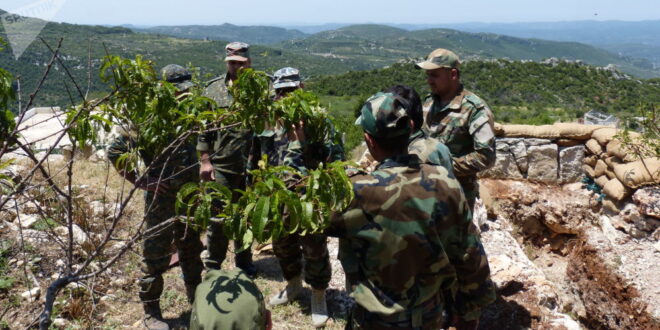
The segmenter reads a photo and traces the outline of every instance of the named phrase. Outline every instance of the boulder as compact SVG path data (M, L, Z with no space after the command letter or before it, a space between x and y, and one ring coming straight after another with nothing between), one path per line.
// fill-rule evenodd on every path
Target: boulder
M540 146L545 145L552 144L552 141L548 139L528 138L523 140L525 141L524 142L527 147L534 146Z
M579 181L584 175L582 168L582 165L584 161L585 150L584 146L580 145L578 146L567 147L559 149L559 179L560 183L567 183Z
M20 223L22 228L31 228L34 224L40 220L40 216L38 215L32 214L28 215L24 214L21 214L16 218L20 219Z
M21 295L22 298L30 302L36 301L39 297L40 293L40 288L38 287L36 287L32 289L24 292Z
M498 141L496 145L496 160L493 166L479 175L482 177L486 177L504 179L523 179L524 177L520 170L518 165L509 145Z
M547 183L557 183L558 175L558 147L554 144L548 144L546 145L532 145L527 148L529 164L528 173L528 179L532 181L537 181Z
M641 214L660 219L660 186L653 186L639 189L634 193L632 197L633 201L637 204Z
M91 241L88 236L84 231L84 230L74 223L72 227L73 237L74 243L83 247L83 248L90 247ZM54 229L54 232L64 241L66 241L68 237L68 228L65 226L59 226Z
M24 241L31 245L36 246L48 243L52 243L51 239L47 233L41 231L29 229L24 229L22 232ZM16 231L17 239L19 234Z

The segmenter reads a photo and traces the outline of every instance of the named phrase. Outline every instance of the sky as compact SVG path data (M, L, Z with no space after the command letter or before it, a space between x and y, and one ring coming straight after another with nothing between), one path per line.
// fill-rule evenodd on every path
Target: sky
M473 22L533 22L591 20L614 20L635 21L660 19L660 0L628 0L624 2L609 0L557 0L551 1L529 0L489 0L469 1L419 0L415 1L371 0L293 0L289 1L255 0L228 1L222 0L190 0L186 1L154 0L0 0L0 9L21 14L29 13L33 16L53 21L81 24L116 25L124 24L143 25L210 25L226 23L241 25L318 25L326 23L381 23L404 24L439 24Z

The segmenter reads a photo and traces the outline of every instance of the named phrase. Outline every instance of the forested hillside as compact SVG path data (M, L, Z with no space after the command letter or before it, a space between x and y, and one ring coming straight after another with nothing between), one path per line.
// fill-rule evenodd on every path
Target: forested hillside
M611 71L580 64L564 62L553 65L530 62L499 60L495 61L471 61L463 64L461 72L462 80L467 88L482 96L495 110L498 122L552 123L557 120L572 120L582 116L584 112L595 109L625 117L634 116L640 104L660 104L660 79L643 80L633 79L620 79ZM423 95L429 92L423 71L415 69L412 63L398 63L389 68L316 78L307 82L308 88L320 94L353 99L357 100L361 97L387 88L396 84L406 84L414 87Z
M159 34L183 38L195 39L224 40L234 41L238 40L252 44L272 44L287 40L306 37L306 33L293 29L287 29L279 27L265 26L240 26L226 23L221 25L198 25L176 26L159 26L147 28L134 28L133 31L155 34Z
M334 30L321 32L305 38L281 42L282 48L300 53L362 62L365 68L378 68L407 57L424 57L434 49L442 47L453 50L463 58L488 59L507 58L513 60L529 60L538 61L552 57L573 60L581 60L589 64L600 66L615 64L623 71L638 76L647 78L660 76L660 70L654 69L653 64L647 60L619 56L599 48L574 42L560 42L535 39L525 39L487 33L470 33L446 29L430 29L409 31L389 26L388 25L353 25Z

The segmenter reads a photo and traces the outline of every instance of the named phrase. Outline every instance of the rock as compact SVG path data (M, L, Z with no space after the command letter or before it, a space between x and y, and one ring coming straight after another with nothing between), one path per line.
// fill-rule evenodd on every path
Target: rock
M20 221L21 227L27 229L27 228L31 228L34 224L40 220L40 216L38 215L32 214L28 215L24 214L22 214L17 217Z
M63 318L56 318L52 321L52 325L59 328L63 328L66 326L67 320Z
M551 320L550 323L552 329L573 330L581 330L582 328L579 323L572 319L567 315L561 314L557 314L557 318Z
M118 278L111 282L111 285L115 287L121 288L124 287L129 284L129 280L125 278Z
M89 205L92 211L93 215L98 217L102 217L105 215L106 211L106 206L103 202L99 201L91 201Z
M659 227L660 227L660 220L655 219L650 217L643 217L636 219L634 223L635 228L648 233L652 233L654 231Z
M526 175L528 168L528 161L527 146L525 143L525 139L521 138L508 138L504 139L500 139L501 143L507 144L509 147L509 151L514 157L520 171L524 175Z
M106 295L106 296L101 297L100 300L102 302L106 302L112 299L111 298L111 297Z
M25 261L24 260L20 260L16 262L16 267L22 267L25 263Z
M660 219L660 186L654 186L652 187L647 187L639 189L633 194L632 198L634 202L638 205L641 213L655 218Z
M64 260L60 259L58 259L55 263L56 266L59 267L64 267L66 264Z
M107 155L105 150L103 149L99 149L90 156L89 160L92 162L103 162L107 160Z
M552 141L547 139L529 138L525 138L527 139L523 139L525 144L527 147L527 149L532 146L540 146L547 145L552 143Z
M22 204L24 205L23 206L21 210L21 211L27 214L33 214L38 213L41 206L39 202L35 200L30 200Z
M625 221L624 221L622 217L618 215L610 217L610 221L611 223L614 228L621 230L627 233L630 233L631 227L631 225Z
M41 257L37 257L31 260L32 264L37 264L41 262L42 260L42 258Z
M549 144L547 145L535 146L531 146L527 149L528 155L529 165L527 178L532 181L537 181L547 183L557 183L558 163L557 164L558 149L557 145Z
M486 171L480 174L481 177L497 178L504 179L523 179L524 177L517 162L515 157L508 144L505 144L498 141L496 153L496 160L494 165Z
M51 242L52 243L50 238L48 234L44 232L30 229L26 229L22 231L25 242L31 245L36 246ZM17 234L17 238L19 234L17 231L16 236Z
M89 238L85 232L78 225L74 224L72 225L73 239L75 244L79 245L84 248L87 248L91 246L91 242ZM62 239L66 242L68 238L68 228L65 226L59 226L54 229L54 232Z
M655 250L658 252L660 252L660 241L659 241L655 243L654 246Z
M32 302L38 300L40 293L40 288L38 287L36 287L31 290L23 292L21 295L22 298L30 302Z
M16 258L13 258L8 261L8 265L10 265L10 266L14 264L18 261Z
M559 149L559 179L560 183L566 183L579 181L584 175L582 168L584 159L585 149L583 145L563 148Z

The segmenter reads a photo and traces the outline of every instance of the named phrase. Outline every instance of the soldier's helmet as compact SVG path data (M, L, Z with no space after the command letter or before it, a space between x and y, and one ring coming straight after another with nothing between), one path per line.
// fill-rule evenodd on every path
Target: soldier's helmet
M188 89L192 87L193 83L191 82L192 76L189 70L179 65L175 64L170 64L164 67L163 67L161 71L162 79L175 85L178 90L183 91Z
M225 48L226 52L225 62L232 61L248 61L250 57L249 52L249 44L242 42L232 42L227 44Z
M385 93L379 92L368 99L361 109L361 114L354 123L360 125L365 132L375 137L386 138L391 138L409 134L411 130L410 119L399 97L391 93Z
M278 70L274 73L273 78L274 79L273 86L274 89L291 88L295 88L300 87L302 80L298 69L290 67L286 67Z

